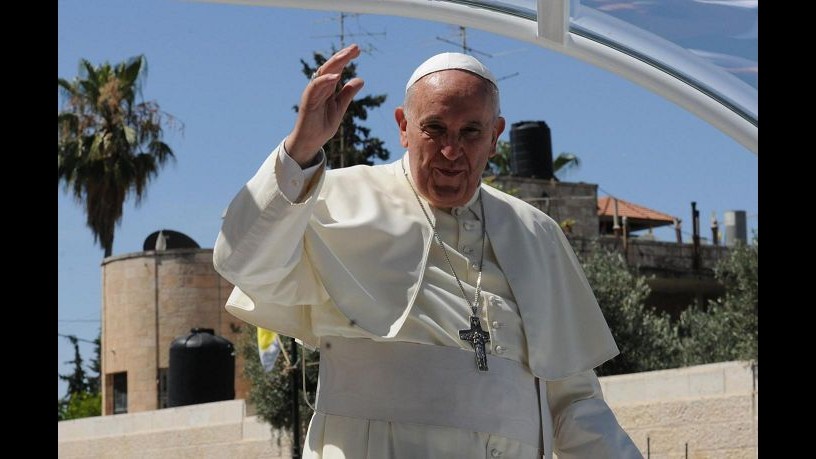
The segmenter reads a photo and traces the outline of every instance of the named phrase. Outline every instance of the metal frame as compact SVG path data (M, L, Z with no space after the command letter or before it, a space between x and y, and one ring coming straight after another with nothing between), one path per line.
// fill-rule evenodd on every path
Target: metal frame
M536 17L526 11L496 4L486 5L482 2L445 0L345 0L337 1L315 0L198 0L204 2L347 12L399 16L453 24L478 29L534 44L578 59L616 74L667 99L691 112L732 138L752 152L758 155L758 120L735 105L721 98L704 87L656 65L642 56L611 46L598 38L569 25L569 0L536 0Z

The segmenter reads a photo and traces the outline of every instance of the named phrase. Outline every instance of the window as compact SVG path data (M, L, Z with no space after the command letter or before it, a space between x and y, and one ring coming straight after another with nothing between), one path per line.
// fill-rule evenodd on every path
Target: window
M127 413L127 372L121 372L113 374L113 414Z
M157 405L158 409L168 408L168 368L159 368L157 377L158 391L157 390L158 396Z

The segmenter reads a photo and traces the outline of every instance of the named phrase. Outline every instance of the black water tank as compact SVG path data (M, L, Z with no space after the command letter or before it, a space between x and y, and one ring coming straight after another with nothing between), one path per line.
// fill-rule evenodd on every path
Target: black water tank
M510 163L511 175L521 177L533 177L543 179L553 179L553 161L550 129L544 121L523 121L512 124L510 133L511 153Z
M234 382L235 354L233 344L224 338L214 335L214 330L205 328L193 328L189 335L176 338L171 344L169 353L168 402L169 407L181 406L234 399Z
M165 237L165 250L173 249L192 248L198 249L200 247L198 243L188 236L177 231L166 229L160 230L150 234L143 243L143 251L151 251L156 249L156 245L157 239L160 233Z

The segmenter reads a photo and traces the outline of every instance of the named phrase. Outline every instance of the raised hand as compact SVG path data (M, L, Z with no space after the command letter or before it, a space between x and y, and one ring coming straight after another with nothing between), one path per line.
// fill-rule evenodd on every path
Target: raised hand
M320 149L338 130L344 114L354 97L364 84L362 78L354 78L349 81L338 91L336 89L343 70L348 63L360 55L360 49L355 43L335 53L317 69L314 76L302 93L296 122L294 128L285 140L285 148L289 155L302 166L310 164Z

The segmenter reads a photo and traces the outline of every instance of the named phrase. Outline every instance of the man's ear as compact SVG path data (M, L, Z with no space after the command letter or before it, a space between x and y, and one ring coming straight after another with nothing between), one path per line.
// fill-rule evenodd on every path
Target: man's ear
M408 148L407 125L407 119L405 115L405 111L402 106L398 106L395 110L394 116L398 126L400 137L400 143L403 148Z
M494 157L497 153L496 148L498 139L505 129L506 123L505 119L502 117L498 117L495 125L492 142L493 147L492 152L488 157Z

